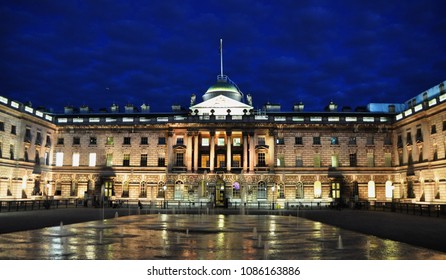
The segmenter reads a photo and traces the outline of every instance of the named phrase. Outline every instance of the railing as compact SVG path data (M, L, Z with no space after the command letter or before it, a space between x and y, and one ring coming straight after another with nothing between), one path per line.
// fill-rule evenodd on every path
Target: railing
M82 200L78 199L50 199L46 200L42 199L43 200L0 200L0 212L23 211L44 209L59 208L77 207L82 204Z
M395 212L415 215L424 216L433 216L435 217L446 216L446 204L433 204L413 203L391 202L378 202L371 203L368 201L364 201L362 202L358 202L354 205L356 209L363 209L373 211L380 211Z

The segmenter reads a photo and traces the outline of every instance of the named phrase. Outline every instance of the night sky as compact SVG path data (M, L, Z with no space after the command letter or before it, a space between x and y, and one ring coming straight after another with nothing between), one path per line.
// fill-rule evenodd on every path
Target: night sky
M192 93L196 94L198 102L220 73L219 38L223 38L224 73L237 84L244 94L252 94L255 109L268 102L282 104L282 111L290 111L293 104L302 101L306 111L321 111L331 100L342 106L358 107L373 102L400 103L446 80L446 0L401 1L390 0L359 1L355 0L337 1L261 1L257 0L163 1L94 0L76 1L11 1L0 3L0 94L23 103L30 101L33 107L43 106L56 112L62 112L64 106L90 106L95 112L114 103L124 107L128 102L138 107L144 102L150 105L152 112L171 111L171 104L179 104L187 108Z

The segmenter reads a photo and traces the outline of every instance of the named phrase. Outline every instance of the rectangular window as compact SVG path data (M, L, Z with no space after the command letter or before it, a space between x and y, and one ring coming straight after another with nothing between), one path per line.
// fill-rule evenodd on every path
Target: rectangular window
M201 167L204 168L209 168L210 166L210 158L208 154L202 154L201 157Z
M375 166L374 161L374 154L372 153L367 153L367 166L369 167L373 167Z
M224 168L226 167L225 156L224 154L217 154L217 168Z
M313 137L313 145L321 145L321 141L320 137Z
M384 145L392 145L392 138L391 134L386 134L384 137Z
M295 145L303 145L303 141L302 137L295 137Z
M232 167L238 168L241 167L241 155L239 154L233 154L232 159Z
M209 146L209 138L204 138L200 139L203 140L201 142L201 146Z
M284 145L285 143L284 142L284 138L282 137L280 137L276 139L276 144L279 145Z
M436 129L436 125L432 125L431 128L431 134L435 134L437 132Z
M241 146L241 138L237 137L236 137L234 138L233 139L233 146L238 146L236 147Z
M73 145L80 145L80 137L73 137Z
M77 167L79 166L80 158L80 154L78 153L73 153L72 160L72 165L73 167Z
M159 156L158 159L158 167L165 167L165 157L163 156Z
M338 182L333 182L331 185L331 192L332 198L337 199L335 198L340 198L340 183Z
M123 166L130 166L130 154L124 154L123 157Z
M349 145L357 145L357 141L356 137L352 136L353 137L349 137L348 144Z
M184 163L184 153L176 153L176 166L182 167L185 166Z
M333 145L339 145L339 142L338 137L331 137L330 140L330 144Z
M58 138L57 143L57 145L64 145L64 138Z
M114 145L114 137L112 136L107 136L106 141L106 145Z
M320 154L315 154L313 160L314 158L314 167L318 168L321 167L321 159Z
M0 122L0 131L4 131L4 122Z
M303 162L302 155L297 155L296 158L296 167L303 167Z
M11 127L11 134L17 135L16 134L16 127L17 126L13 125Z
M180 137L181 136L177 137L176 142L177 145L184 145L184 138L182 136Z
M35 145L39 145L39 147L42 143L42 139L41 132L39 131L37 131L35 143Z
M366 140L366 145L374 145L374 136L368 136Z
M63 159L64 155L63 152L56 152L56 166L60 167L63 166Z
M422 133L421 128L418 128L416 134L416 142L419 143L423 142L423 137Z
M392 160L391 153L384 153L384 161L385 167L391 167L392 165Z
M263 136L259 136L258 139L258 145L265 145L265 137Z
M96 166L96 153L90 153L89 156L89 166L92 167Z
M90 137L89 144L90 145L97 145L97 138L95 137Z
M265 167L266 165L265 153L258 153L258 166L261 167Z
M225 144L225 139L221 137L219 137L217 141L217 146L224 146Z
M407 145L411 145L413 144L412 141L411 132L407 132L406 137L406 141Z
M357 154L355 153L350 153L349 156L350 167L356 167L357 165Z
M25 135L24 142L31 143L32 138L31 134L31 130L30 128L26 128L25 133Z
M141 137L141 141L140 144L143 145L148 145L148 137Z
M266 199L267 197L266 185L263 181L259 183L257 187L257 198L260 199Z
M279 155L277 155L277 163L276 163L278 167L284 167L285 165L285 159L283 154Z
M140 162L140 166L144 167L147 166L147 154L141 154Z
M338 166L338 156L336 155L332 155L331 158L331 165L333 168L337 168Z
M443 121L442 125L443 123L442 127L442 130L445 131L446 131L446 121Z
M48 135L46 137L46 142L45 147L49 147L47 148L51 147L51 137L52 136Z
M131 145L131 137L124 137L123 141L123 145Z
M113 165L113 155L112 153L108 153L107 155L106 153L106 166L108 167L112 167Z
M164 137L159 137L158 140L158 145L166 145L166 138Z

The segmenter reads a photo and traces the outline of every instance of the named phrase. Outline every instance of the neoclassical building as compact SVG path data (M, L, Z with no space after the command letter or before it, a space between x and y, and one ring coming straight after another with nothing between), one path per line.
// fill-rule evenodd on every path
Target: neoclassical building
M401 104L373 104L355 109L338 107L333 102L320 112L306 112L302 103L297 103L290 108L283 108L278 104L265 104L261 110L254 110L251 95L246 96L226 75L219 75L216 82L200 97L192 95L189 106L173 105L170 113L151 112L149 105L136 106L128 104L122 108L115 104L106 109L94 112L87 107L76 108L66 107L63 114L50 113L5 97L0 97L0 199L41 199L45 197L66 198L103 197L108 200L119 199L152 202L164 200L175 203L212 202L216 207L231 203L275 202L279 205L293 205L320 202L385 201L396 200L417 203L446 203L446 92L443 82Z

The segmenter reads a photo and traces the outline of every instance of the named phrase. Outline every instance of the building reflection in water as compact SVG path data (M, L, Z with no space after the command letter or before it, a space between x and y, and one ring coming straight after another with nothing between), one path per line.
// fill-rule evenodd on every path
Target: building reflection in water
M102 221L97 221L56 227L0 235L0 259L102 259L106 260L119 259L176 259L180 260L213 259L217 260L232 259L254 260L259 259L306 259L310 260L327 259L351 260L356 259L376 259L380 260L397 259L446 259L446 254L393 241L348 231L331 226L297 217L234 215L230 216L218 215L157 215L128 216Z

